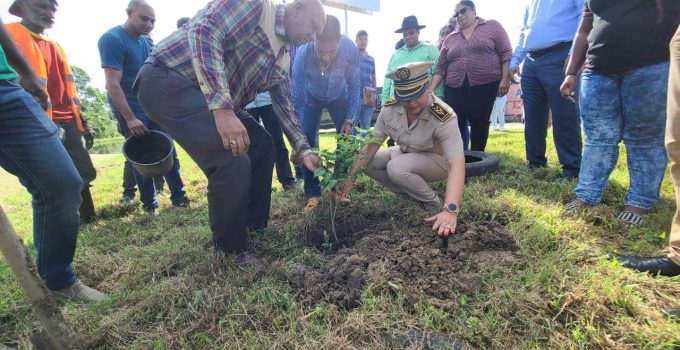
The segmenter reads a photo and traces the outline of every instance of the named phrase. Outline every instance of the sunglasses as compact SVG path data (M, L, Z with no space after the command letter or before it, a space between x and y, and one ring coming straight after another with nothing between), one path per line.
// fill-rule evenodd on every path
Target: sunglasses
M457 18L461 16L466 14L470 8L466 7L463 7L462 9L454 13L453 18Z

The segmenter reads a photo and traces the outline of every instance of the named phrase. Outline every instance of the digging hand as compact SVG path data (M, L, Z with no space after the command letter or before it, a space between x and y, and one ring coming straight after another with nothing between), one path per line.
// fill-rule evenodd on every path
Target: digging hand
M451 213L443 211L431 217L425 219L425 222L429 223L433 223L432 230L436 232L441 236L447 236L454 233L457 225L457 216Z

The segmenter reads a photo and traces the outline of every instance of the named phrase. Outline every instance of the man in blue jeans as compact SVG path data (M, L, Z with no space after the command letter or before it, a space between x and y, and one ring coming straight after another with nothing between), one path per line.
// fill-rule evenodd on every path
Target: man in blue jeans
M36 101L47 107L47 95L37 77L10 38L0 19L0 166L10 173L15 174L33 197L33 226L34 244L37 250L36 263L39 275L44 279L48 287L56 296L70 300L88 303L99 302L105 298L104 294L79 282L71 265L74 257L79 227L79 210L83 183L73 163L58 137L58 129ZM21 75L20 86L14 83L17 77L10 65ZM39 19L48 23L53 19L46 17ZM28 92L34 95L35 100Z
M553 136L564 179L577 179L580 167L582 144L578 105L562 98L560 88L564 75L565 64L584 8L585 0L530 0L525 13L523 29L510 64L509 75L519 74L519 67L523 62L521 87L524 95L526 155L530 168L546 167L548 160L545 154L549 110L553 113Z
M155 23L155 12L144 0L134 0L129 3L127 10L128 18L124 25L115 27L106 32L99 40L98 46L103 69L105 73L107 91L112 110L120 125L125 137L133 136L138 137L142 136L150 130L162 130L159 125L150 120L138 102L136 94L131 89L139 70L146 60L153 45L147 36L153 28ZM171 200L174 206L185 207L189 205L180 174L180 164L174 149L173 152L173 168L164 176L171 193ZM159 203L157 197L153 178L146 177L133 170L139 188L141 200L145 211L157 216Z
M319 147L318 136L323 109L327 109L338 133L347 134L351 132L353 119L359 109L360 97L359 53L354 42L341 34L339 20L333 16L327 16L326 25L322 33L316 36L315 41L300 46L297 51L293 67L292 96L294 106L297 113L301 116L302 128L311 147ZM322 193L318 178L308 169L303 169L304 175L304 190L307 201L304 211L309 212L316 208L320 202Z
M359 126L365 135L365 131L370 129L376 101L376 77L375 62L374 58L367 53L368 38L368 34L365 30L361 30L357 33L355 41L360 57L361 98L362 102L357 113L354 118L353 123L352 135L356 135L356 127Z

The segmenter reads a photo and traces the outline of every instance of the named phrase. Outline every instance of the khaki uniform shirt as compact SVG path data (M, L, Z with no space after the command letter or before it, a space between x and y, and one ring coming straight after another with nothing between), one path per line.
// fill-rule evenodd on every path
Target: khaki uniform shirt
M373 139L381 143L385 141L388 136L397 141L400 149L403 153L420 153L429 152L442 155L448 161L464 156L463 145L456 115L451 108L436 96L431 95L428 103L428 107L424 108L418 118L409 126L405 109L399 103L389 104L383 107L376 122ZM443 112L451 114L448 119L439 117L434 113L431 107L435 104L443 108Z

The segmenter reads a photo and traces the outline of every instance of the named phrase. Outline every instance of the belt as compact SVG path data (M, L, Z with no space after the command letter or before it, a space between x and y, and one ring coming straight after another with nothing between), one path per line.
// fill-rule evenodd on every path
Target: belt
M571 41L565 41L545 48L529 51L528 54L533 58L537 58L548 54L562 49L567 47L571 47L572 43Z

